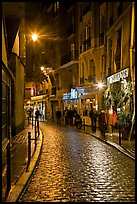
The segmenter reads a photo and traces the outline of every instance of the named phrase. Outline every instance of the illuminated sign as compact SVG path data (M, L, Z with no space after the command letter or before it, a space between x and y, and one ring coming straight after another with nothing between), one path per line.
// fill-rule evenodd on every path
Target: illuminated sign
M71 88L71 99L77 99L77 90L75 88Z
M70 100L71 94L72 93L67 93L63 94L63 100Z
M111 84L115 82L120 81L120 79L124 79L124 78L128 77L129 68L125 69L117 73L112 75L107 78L107 85Z
M41 100L46 98L46 95L41 95L37 96L31 97L31 100L34 100L32 101L37 100Z

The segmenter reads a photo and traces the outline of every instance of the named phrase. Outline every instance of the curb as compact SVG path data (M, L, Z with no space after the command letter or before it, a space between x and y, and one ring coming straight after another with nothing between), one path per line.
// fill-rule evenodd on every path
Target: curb
M133 155L131 155L131 153L119 145L115 143L105 139L102 139L90 133L86 132L85 133L90 135L98 139L99 140L104 142L110 145L115 148L121 152L125 155L129 157L135 161L135 159Z
M31 178L36 167L40 157L42 149L43 143L43 133L40 129L40 133L39 138L37 141L38 141L36 150L33 156L32 156L28 170L23 172L22 174L15 185L13 185L13 187L11 189L5 202L17 202L25 190Z

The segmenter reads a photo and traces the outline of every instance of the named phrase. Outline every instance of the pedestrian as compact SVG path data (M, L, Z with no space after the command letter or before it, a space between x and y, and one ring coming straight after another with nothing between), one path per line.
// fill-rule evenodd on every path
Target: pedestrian
M69 111L68 109L68 113L67 111L68 115L69 125L72 126L73 124L73 116L74 114L72 109L70 109Z
M64 121L67 126L68 124L68 108L66 106L64 112L63 110Z
M105 111L102 109L100 112L99 117L98 115L98 120L99 126L101 133L102 137L106 138L105 137L106 123Z
M96 133L96 125L97 117L98 115L96 110L95 109L93 110L92 108L89 114L90 118L91 118L91 122L92 128L93 133Z
M38 120L40 115L40 113L37 107L35 114L35 119Z
M118 117L116 112L113 107L113 115L112 128L112 134L113 134L116 122L117 122L117 119Z
M28 116L30 120L31 118L31 109L28 110Z
M111 137L113 135L114 127L117 121L117 115L115 111L114 112L114 107L111 106L111 107L108 112L108 121L109 133Z
M58 110L56 112L57 124L57 125L61 125L61 111L59 107Z
M89 113L89 117L91 118L91 122L92 132L93 130L93 109L91 109Z

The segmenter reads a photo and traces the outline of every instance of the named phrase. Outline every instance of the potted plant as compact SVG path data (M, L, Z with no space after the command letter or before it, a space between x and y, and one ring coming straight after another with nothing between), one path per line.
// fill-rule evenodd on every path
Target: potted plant
M128 139L130 130L131 129L132 121L132 115L131 113L122 112L118 113L117 125L116 123L117 128L120 128L122 135L122 139Z

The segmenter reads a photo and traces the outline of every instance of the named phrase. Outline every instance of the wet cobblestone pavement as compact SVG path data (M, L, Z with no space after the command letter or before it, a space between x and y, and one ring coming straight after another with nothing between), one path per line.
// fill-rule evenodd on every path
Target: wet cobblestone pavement
M135 202L135 162L114 148L102 142L91 136L70 127L59 126L43 123L39 124L42 131L43 131L44 137L42 152L37 169L30 182L27 189L20 199L19 202L93 202Z

